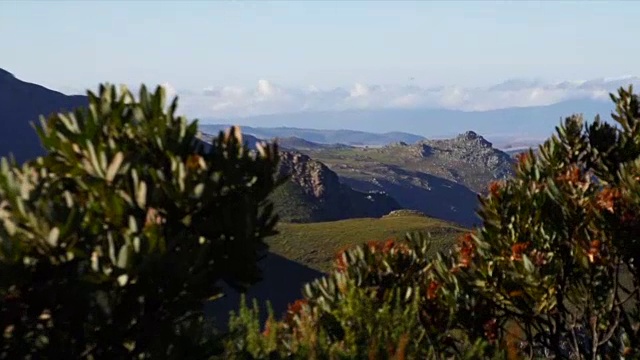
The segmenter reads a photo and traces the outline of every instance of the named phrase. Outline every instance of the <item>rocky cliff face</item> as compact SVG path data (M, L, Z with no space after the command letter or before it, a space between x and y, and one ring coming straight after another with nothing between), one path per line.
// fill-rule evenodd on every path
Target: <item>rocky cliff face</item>
M318 199L326 199L337 194L335 190L340 189L341 185L337 175L320 162L312 160L309 156L294 152L281 152L280 166L279 170L282 175L290 175L292 181L303 188L304 192Z
M297 152L281 151L280 175L290 176L289 182L275 192L273 197L282 220L294 222L327 221L363 217L378 217L400 208L399 204L383 192L362 192L356 191L341 182L337 174L320 162L312 159L308 156Z

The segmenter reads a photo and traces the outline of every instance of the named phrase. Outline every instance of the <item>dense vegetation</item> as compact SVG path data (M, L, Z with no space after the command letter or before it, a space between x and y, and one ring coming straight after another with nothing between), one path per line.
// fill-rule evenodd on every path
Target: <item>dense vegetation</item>
M175 115L177 101L166 107L163 88L150 95L143 86L137 100L126 88L119 92L112 86L101 86L98 94L89 93L89 107L43 119L37 131L48 153L22 166L3 160L0 175L0 326L3 333L0 345L0 359L44 359L203 358L211 355L215 345L212 329L203 316L203 303L219 295L220 280L240 289L258 280L260 275L256 264L265 237L274 233L276 218L266 197L276 185L277 146L262 146L256 155L244 149L238 128L220 135L207 152L196 138L197 125Z
M256 321L255 311L243 306L231 322L233 333L225 345L228 358L464 358L534 358L603 359L640 357L640 218L640 103L631 90L620 89L612 98L618 107L612 118L618 123L617 128L598 119L586 125L580 115L567 118L554 136L544 143L536 154L531 151L520 156L513 178L491 184L479 210L484 225L461 237L454 253L433 258L428 257L429 242L420 235L403 242L370 243L345 252L337 259L334 271L326 278L316 281L305 288L305 297L292 305L286 317L278 321L272 317L263 330Z
M230 332L220 338L202 315L203 303L220 296L220 280L240 290L260 278L257 263L265 238L276 233L276 217L268 197L283 180L277 178L278 150L275 145L259 146L255 153L243 146L238 128L220 135L207 150L196 138L197 125L175 115L176 101L165 109L163 89L150 94L143 87L137 100L127 91L104 85L98 94L89 93L89 107L43 119L37 131L48 153L22 166L3 160L0 178L0 328L3 332L0 358L66 359L183 358L269 359L454 358L532 358L601 359L640 358L640 102L630 89L611 96L618 108L612 116L617 128L598 119L587 125L580 116L570 116L538 151L520 155L512 178L491 184L481 203L482 226L462 235L453 251L434 254L432 240L420 233L398 240L372 242L339 252L329 275L304 286L304 298L292 304L282 320L271 316L263 327L256 310L243 304L230 322Z

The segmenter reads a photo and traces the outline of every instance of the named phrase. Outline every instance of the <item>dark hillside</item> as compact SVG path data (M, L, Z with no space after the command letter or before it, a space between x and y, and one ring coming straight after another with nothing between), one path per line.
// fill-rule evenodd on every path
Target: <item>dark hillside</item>
M86 96L69 96L36 84L29 83L18 79L6 70L0 69L0 156L8 156L11 152L19 163L43 154L44 150L31 123L38 124L39 116L59 112L72 110L78 107L87 106L88 101Z

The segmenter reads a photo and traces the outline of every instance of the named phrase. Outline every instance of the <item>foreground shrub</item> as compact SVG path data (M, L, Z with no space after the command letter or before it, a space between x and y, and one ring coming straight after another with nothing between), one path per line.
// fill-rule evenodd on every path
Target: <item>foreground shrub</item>
M360 359L457 357L471 359L481 357L490 358L498 355L489 348L489 342L483 339L470 339L464 325L475 318L474 314L451 307L461 290L447 291L441 287L442 277L449 277L448 271L440 264L435 265L428 257L428 238L418 235L407 237L405 242L373 242L338 254L333 274L307 285L304 290L305 297L291 305L283 320L278 322L271 316L262 331L258 322L257 306L250 309L242 304L238 315L232 316L231 333L227 341L225 358L233 358Z
M553 137L540 147L539 154L527 153L520 157L514 179L501 184L491 184L489 196L483 200L481 213L485 225L474 235L468 265L461 270L459 278L474 285L474 295L488 301L495 314L501 337L507 336L506 324L516 327L523 353L564 358L615 358L640 356L640 274L639 270L640 248L640 118L638 98L631 90L621 90L612 98L618 108L612 118L619 124L617 128L598 119L586 126L579 115L568 118Z
M427 259L424 240L409 238L408 242L360 246L341 255L332 274L307 286L304 299L294 305L282 321L269 320L264 336L259 337L255 311L244 307L234 319L232 333L226 344L226 353L246 358L487 358L491 357L585 359L640 358L640 103L630 88L611 96L617 107L612 117L617 127L597 119L586 125L580 115L567 118L552 137L542 145L537 153L530 151L519 157L513 178L490 185L488 195L482 198L480 212L484 225L461 238L455 252L432 259Z
M196 137L197 125L175 115L177 100L166 108L163 88L150 95L143 86L137 100L126 88L118 93L114 86L101 86L98 94L89 93L89 107L43 119L37 131L48 154L19 167L3 159L0 175L0 328L2 332L0 358L120 359L125 358L206 358L212 350L213 334L203 317L203 303L220 295L219 281L223 280L238 290L259 279L257 261L264 237L274 233L275 217L266 197L276 185L277 149L275 145L263 146L255 155L245 148L238 128L219 135L208 151Z

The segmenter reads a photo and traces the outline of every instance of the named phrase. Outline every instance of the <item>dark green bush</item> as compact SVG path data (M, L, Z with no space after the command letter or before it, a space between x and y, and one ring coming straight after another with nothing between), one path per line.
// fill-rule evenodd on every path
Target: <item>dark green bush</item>
M584 124L581 116L571 116L557 129L557 134L541 146L537 155L530 152L520 157L514 178L502 184L491 184L489 197L483 199L481 214L485 225L475 234L469 265L458 275L461 280L474 284L472 296L483 299L494 312L494 319L499 326L499 338L517 333L523 356L531 354L561 358L595 359L600 358L637 358L640 354L640 274L638 264L640 256L640 117L638 98L629 88L611 96L617 107L613 116L618 128L596 118L591 124Z
M478 317L455 307L460 290L449 291L441 286L444 277L449 279L451 273L440 263L434 263L427 255L429 249L428 238L417 235L407 237L406 241L374 242L341 252L336 260L335 271L327 277L307 285L303 291L305 297L291 305L285 318L278 322L272 317L268 320L262 335L256 308L250 309L241 304L240 312L232 317L230 335L227 340L225 358L365 359L460 358L472 359L496 357L499 353L493 351L488 340L469 337L465 325Z
M484 225L463 237L453 253L427 259L424 240L410 237L408 242L364 245L341 254L333 274L306 286L304 299L293 305L290 314L280 321L270 320L261 338L254 311L244 307L233 321L233 331L226 343L227 356L247 358L492 358L620 359L640 357L640 102L630 87L611 96L617 108L612 117L617 127L597 119L585 125L580 115L567 118L554 135L540 147L537 153L531 151L520 156L513 178L491 184L479 210Z
M137 99L128 90L102 85L98 94L89 93L89 107L43 119L36 129L48 154L19 167L3 158L0 176L0 327L2 331L0 358L122 359L127 358L207 358L214 349L213 330L203 316L203 303L220 295L220 280L240 290L260 277L256 263L263 246L263 237L273 234L276 220L267 196L279 181L275 176L278 159L277 147L273 144L260 147L256 154L244 147L239 129L234 128L218 137L208 150L197 138L197 123L175 115L177 99L166 107L164 89L149 94L143 86Z

